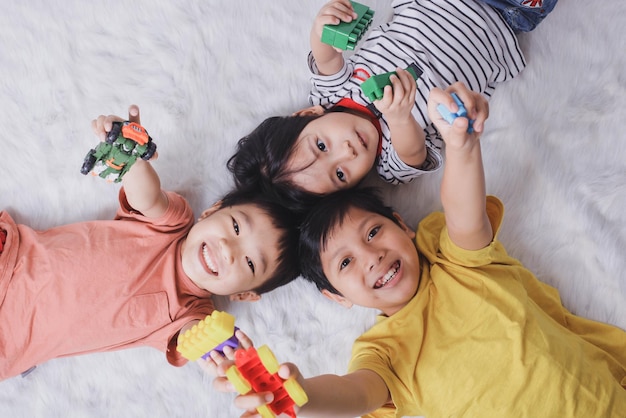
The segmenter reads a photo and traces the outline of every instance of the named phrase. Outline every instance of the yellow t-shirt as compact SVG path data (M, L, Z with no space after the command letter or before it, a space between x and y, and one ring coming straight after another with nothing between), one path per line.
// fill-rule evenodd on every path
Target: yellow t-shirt
M383 408L368 416L384 417L421 416L436 417L626 417L626 332L616 327L575 316L563 307L556 289L539 281L516 260L508 256L502 245L495 238L488 247L475 251L468 251L455 246L448 237L443 213L434 213L420 223L416 240L422 259L421 281L416 296L402 309L390 317L379 316L377 323L355 342L349 370L371 369L381 376L389 388L395 407ZM504 210L501 202L491 195L487 200L488 213L495 234L499 229Z

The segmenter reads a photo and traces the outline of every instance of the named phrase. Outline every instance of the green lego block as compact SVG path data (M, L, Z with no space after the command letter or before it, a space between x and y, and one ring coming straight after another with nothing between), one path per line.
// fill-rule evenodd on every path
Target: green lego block
M351 2L354 10L358 16L350 22L341 22L336 25L325 25L323 29L321 41L334 47L344 50L353 50L358 42L365 33L372 22L374 11L367 6L361 4L356 2Z
M372 102L376 100L382 99L384 92L384 87L390 84L390 76L397 73L395 73L394 71L372 76L367 79L360 85L363 92L368 98ZM422 70L414 63L405 68L413 77L416 81L421 76Z

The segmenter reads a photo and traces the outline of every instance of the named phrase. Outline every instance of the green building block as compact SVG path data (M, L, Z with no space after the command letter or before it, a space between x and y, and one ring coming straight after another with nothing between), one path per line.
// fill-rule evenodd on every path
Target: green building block
M376 100L382 99L384 92L384 87L391 84L390 80L390 76L397 73L395 73L394 71L372 76L367 79L360 85L363 92L372 102ZM413 77L416 81L421 76L422 70L414 63L405 68Z
M323 29L321 41L334 47L344 50L353 50L360 39L365 33L372 22L374 11L367 6L361 4L356 2L351 2L354 10L358 16L350 22L341 22L336 25L325 25Z

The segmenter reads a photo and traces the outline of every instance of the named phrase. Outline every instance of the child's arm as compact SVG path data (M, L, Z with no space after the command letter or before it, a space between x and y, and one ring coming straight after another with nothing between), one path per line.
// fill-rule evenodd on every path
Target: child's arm
M136 161L125 175L122 180L128 203L131 207L145 216L155 218L163 215L168 206L168 201L166 196L161 189L160 180L156 172L150 163L141 159L137 159ZM107 116L101 115L98 118L92 121L92 128L96 134L103 140L108 132L111 130L113 121L121 121L122 119L116 116L111 115ZM139 108L135 105L129 106L129 121L140 123Z
M429 95L428 106L429 115L446 143L444 170L440 193L450 239L461 248L472 250L483 248L489 244L493 238L493 232L486 211L486 194L485 179L479 138L483 131L484 123L488 115L488 103L482 95L469 90L461 83L455 83L444 92L440 89L433 89ZM474 133L467 133L469 119L462 117L456 118L451 125L445 121L436 109L437 105L442 104L454 113L459 109L451 96L451 92L456 92L467 109L468 117L474 120Z
M337 73L344 65L343 52L321 41L323 28L327 24L333 25L338 24L342 21L349 22L358 17L355 13L349 0L331 0L322 7L314 21L310 36L310 40L311 50L317 66L320 75L331 75Z
M307 394L308 402L299 409L298 416L315 417L345 417L350 418L368 413L377 409L390 400L388 389L382 378L372 371L366 370L360 370L343 376L331 375L323 375L307 379L302 377L297 367L289 362L280 366L278 374L282 379L286 380L292 376L296 378L298 382ZM233 363L234 351L228 347L223 351L230 361L216 353L210 354L215 366L209 370L217 373L219 377L214 380L214 387L218 390L224 392L231 392L236 391L224 376L226 371ZM272 392L260 393L252 392L246 395L240 395L235 400L235 406L252 413L260 406L273 401ZM237 336L242 347L247 349L253 345L250 339L239 330Z
M411 112L415 102L416 88L416 81L407 70L398 68L395 75L390 76L391 85L385 86L383 98L374 102L377 109L382 112L389 127L392 144L399 158L406 164L417 168L424 163L427 155L425 143L425 133Z

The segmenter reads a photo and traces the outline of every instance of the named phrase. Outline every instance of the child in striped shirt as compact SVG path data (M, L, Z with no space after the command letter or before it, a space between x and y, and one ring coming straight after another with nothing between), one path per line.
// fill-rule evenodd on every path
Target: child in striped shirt
M349 0L333 0L323 6L315 19L311 33L311 50L308 61L313 85L309 98L312 106L285 117L270 117L239 142L237 150L228 163L238 187L260 189L271 194L295 210L304 210L319 197L337 190L355 187L375 166L381 178L392 184L405 183L423 174L437 170L442 166L442 140L426 113L428 92L435 87L446 88L457 81L489 98L497 84L514 78L526 65L514 32L497 10L487 4L477 0L395 0L393 4L394 14L391 21L371 31L360 41L358 50L348 58L339 50L321 41L323 25L349 21L358 18ZM371 76L391 71L397 72L391 78L392 85L385 88L383 98L372 103L361 91L361 83ZM415 64L422 73L416 81L404 68ZM456 105L451 103L451 111L456 111Z

